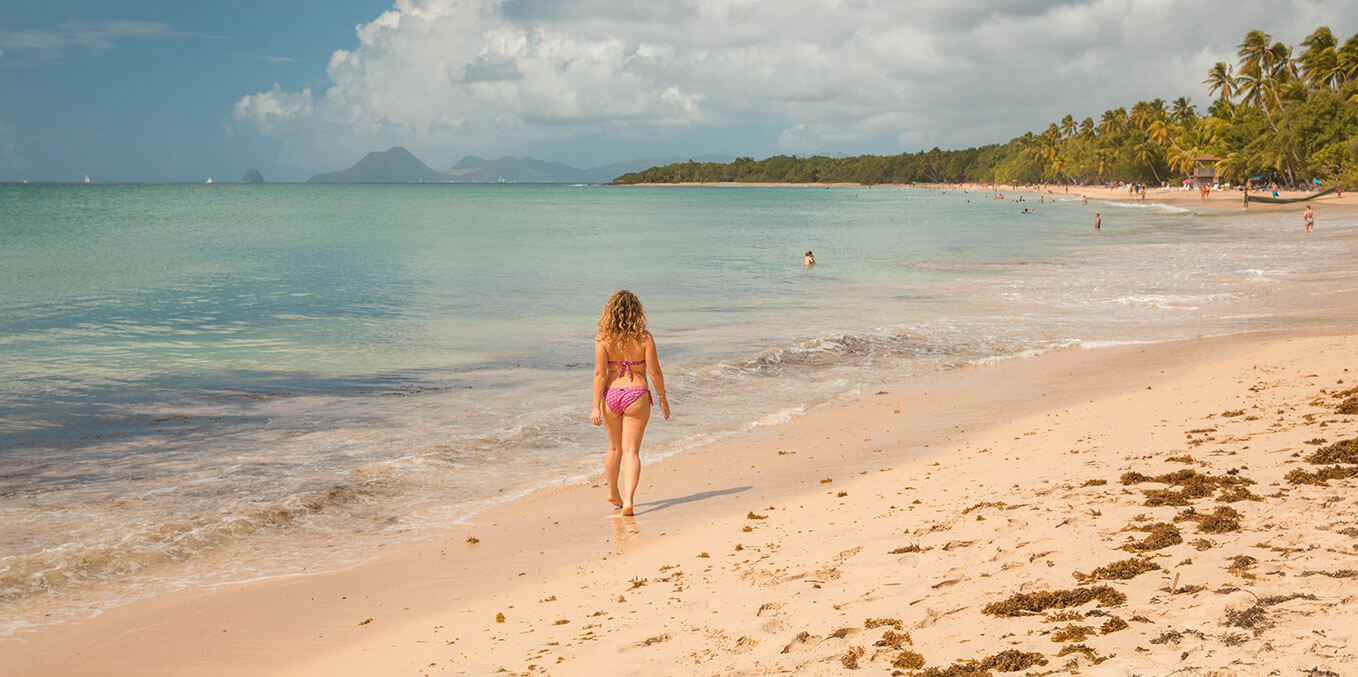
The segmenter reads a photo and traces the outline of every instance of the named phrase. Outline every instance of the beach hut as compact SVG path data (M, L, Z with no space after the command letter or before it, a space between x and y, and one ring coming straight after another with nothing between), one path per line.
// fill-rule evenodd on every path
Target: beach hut
M1218 181L1218 171L1216 165L1221 159L1209 154L1204 154L1193 158L1194 166L1191 178L1194 187L1209 186L1215 185Z

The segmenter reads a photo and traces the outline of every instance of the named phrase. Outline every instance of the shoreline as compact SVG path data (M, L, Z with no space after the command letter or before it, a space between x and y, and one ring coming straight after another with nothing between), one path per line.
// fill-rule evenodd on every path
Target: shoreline
M478 671L466 660L490 650L497 665L523 671L531 661L520 661L519 644L538 647L555 626L523 628L521 618L547 588L578 595L577 575L612 586L655 575L644 563L668 557L692 567L695 544L729 538L727 527L744 521L744 514L782 503L807 503L826 495L817 478L832 478L830 486L858 494L849 475L899 472L954 453L981 432L1085 402L1127 396L1146 386L1158 388L1181 370L1234 357L1292 335L1276 332L1094 349L1070 349L900 381L888 391L817 408L800 417L644 466L637 520L612 519L598 488L581 485L545 489L481 515L473 525L454 527L440 538L414 543L395 543L376 560L340 571L300 575L169 595L110 610L89 621L45 628L0 644L0 658L23 674L149 674L334 673L336 668L363 664L368 672L392 672L423 665L406 655L443 651L440 668ZM562 627L577 633L587 622L562 607ZM491 607L501 608L517 631L495 624ZM729 554L715 543L711 563ZM501 629L501 642L480 644ZM580 664L547 671L581 672ZM811 525L818 517L799 513ZM655 619L641 625L654 631Z
M1147 188L1145 202L1123 189L1100 186L1069 186L1049 184L1029 185L1001 184L996 191L1002 194L1048 195L1067 200L1077 200L1083 197L1099 202L1129 205L1161 205L1211 213L1229 212L1238 214L1287 212L1295 210L1299 214L1308 204L1317 207L1318 214L1334 214L1351 215L1358 214L1358 199L1346 191L1346 196L1327 195L1308 202L1285 204L1252 203L1247 210L1243 205L1243 193L1235 189L1210 193L1208 200L1202 200L1196 192L1173 189ZM924 190L962 190L988 193L992 191L988 185L967 183L957 184L942 183L894 184L750 182L692 182L684 183L604 184L622 187L748 187L853 188L912 188ZM1279 191L1279 197L1288 198L1304 197L1305 193L1298 191Z

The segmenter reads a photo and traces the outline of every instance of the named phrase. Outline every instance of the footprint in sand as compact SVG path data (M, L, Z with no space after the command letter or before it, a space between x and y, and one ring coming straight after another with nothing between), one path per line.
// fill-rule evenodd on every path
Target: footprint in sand
M654 636L625 646L619 649L620 652L640 648L642 648L669 641L673 636L669 633L665 633L660 635Z
M804 631L797 634L784 648L780 653L784 654L797 653L809 650L823 638L819 636L812 635L808 632Z

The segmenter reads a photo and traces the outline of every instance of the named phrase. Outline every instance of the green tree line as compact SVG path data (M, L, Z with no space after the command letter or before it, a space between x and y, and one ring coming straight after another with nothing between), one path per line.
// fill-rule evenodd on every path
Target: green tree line
M1220 158L1218 169L1222 180L1237 183L1256 176L1285 185L1299 185L1315 179L1358 186L1358 33L1340 44L1329 28L1321 26L1302 41L1300 53L1259 29L1248 32L1238 47L1237 63L1216 62L1204 81L1214 99L1203 113L1184 95L1168 103L1159 98L1078 121L1068 114L1039 133L1027 133L1006 143L959 150L932 150L888 156L870 155L838 158L778 155L763 160L741 157L730 163L678 163L623 175L614 183L759 182L844 182L870 184L923 182L1034 183L1078 184L1118 181L1153 184L1178 182L1191 173L1195 157L1210 155Z

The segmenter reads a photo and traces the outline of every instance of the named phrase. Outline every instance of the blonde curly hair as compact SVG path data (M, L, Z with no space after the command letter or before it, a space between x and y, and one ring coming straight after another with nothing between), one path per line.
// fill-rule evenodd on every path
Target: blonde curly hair
M599 339L610 339L639 340L646 330L647 323L646 314L638 297L630 290L618 290L611 295L604 305L597 323Z

